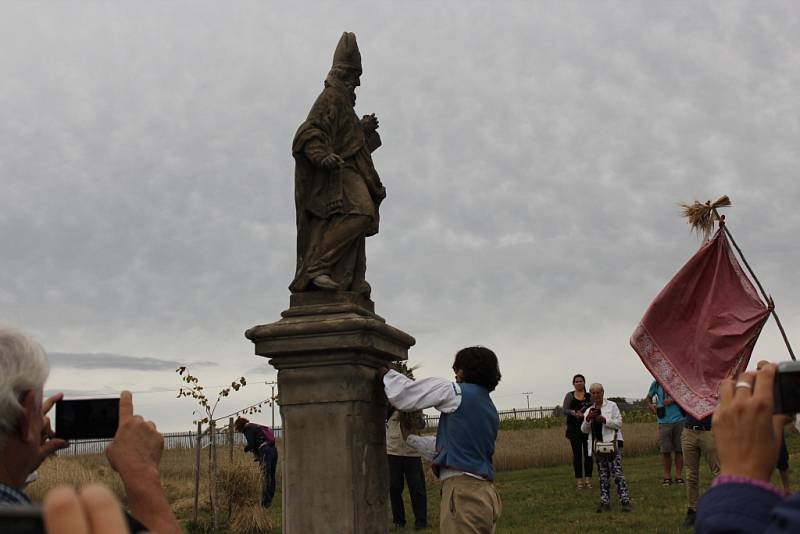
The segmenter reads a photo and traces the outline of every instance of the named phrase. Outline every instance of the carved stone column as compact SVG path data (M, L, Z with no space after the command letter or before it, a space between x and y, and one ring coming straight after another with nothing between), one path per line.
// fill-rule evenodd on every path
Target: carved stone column
M383 533L387 531L388 470L385 449L385 424L386 402L376 370L387 362L406 359L408 350L415 342L413 337L391 326L374 313L374 303L353 293L312 292L292 295L289 308L276 323L252 327L245 335L255 343L255 354L270 358L269 363L278 370L279 403L284 432L283 483L283 532L289 534L328 533L332 534Z

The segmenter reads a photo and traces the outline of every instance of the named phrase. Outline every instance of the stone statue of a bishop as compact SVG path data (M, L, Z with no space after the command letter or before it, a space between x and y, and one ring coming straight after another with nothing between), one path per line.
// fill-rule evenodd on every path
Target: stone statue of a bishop
M386 197L386 191L374 167L371 154L381 143L377 133L378 121L374 114L358 118L354 108L356 99L355 90L360 84L362 69L360 53L354 33L344 32L334 52L332 67L324 81L324 88L314 103L305 121L300 125L293 141L292 152L296 162L295 177L295 193L297 236L297 264L295 277L289 287L293 293L312 291L351 291L369 298L370 287L366 280L365 237L378 233L380 203Z

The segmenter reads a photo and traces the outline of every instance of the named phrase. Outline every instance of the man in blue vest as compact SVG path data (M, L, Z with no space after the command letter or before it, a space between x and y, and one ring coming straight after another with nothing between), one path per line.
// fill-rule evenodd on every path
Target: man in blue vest
M435 448L426 455L424 449L430 446L432 441L416 436L418 442L407 441L431 459L434 472L442 482L442 495L440 509L440 533L452 534L469 532L491 534L494 530L501 512L501 504L493 483L494 475L492 461L499 424L499 416L489 394L501 380L497 357L491 350L479 346L462 349L456 355L453 365L456 382L438 378L427 378L414 381L386 367L382 370L385 392L390 403L398 410L413 411L433 407L442 412L435 440Z

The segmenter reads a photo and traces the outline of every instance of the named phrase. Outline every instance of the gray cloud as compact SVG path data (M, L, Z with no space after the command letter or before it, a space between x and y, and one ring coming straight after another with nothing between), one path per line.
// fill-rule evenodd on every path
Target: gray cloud
M66 353L52 352L47 355L52 367L93 370L102 369L119 369L143 371L159 371L174 370L179 367L188 364L184 362L148 357L141 357L102 353ZM216 366L216 362L201 361L192 363L193 367Z
M605 383L610 395L641 396L650 378L626 343L648 303L699 245L678 216L677 202L730 195L729 226L775 301L790 336L800 328L800 296L794 267L800 260L794 234L800 223L797 143L800 75L800 8L795 2L639 3L617 1L540 3L459 1L405 5L298 3L276 12L267 3L244 0L233 10L211 0L68 5L9 2L0 23L0 181L1 319L30 330L46 345L85 354L186 354L189 361L216 361L227 377L260 365L243 333L251 325L275 321L288 305L288 284L294 270L293 165L290 140L322 86L340 32L356 31L365 64L356 111L378 113L383 144L373 157L389 193L381 209L381 234L368 240L368 273L378 314L418 338L411 357L424 374L448 375L451 356L463 345L482 342L498 352L505 377L497 392L498 404L520 405L519 391L536 391L536 404L560 401L574 371ZM783 355L776 332L768 325L756 351ZM171 368L157 361L133 363L122 369Z

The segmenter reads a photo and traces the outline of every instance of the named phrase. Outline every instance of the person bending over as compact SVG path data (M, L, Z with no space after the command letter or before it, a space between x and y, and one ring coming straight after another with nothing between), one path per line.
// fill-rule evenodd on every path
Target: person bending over
M0 325L0 444L0 504L31 506L31 501L24 492L25 481L50 454L68 445L65 441L54 437L47 413L54 404L63 397L62 393L43 399L44 384L49 373L49 367L45 351L39 344L21 331ZM123 391L120 397L118 429L112 442L105 452L111 466L120 476L124 485L131 515L149 530L163 534L181 533L180 528L170 508L162 487L158 468L163 450L163 438L153 423L134 414L131 392ZM131 525L137 527L137 522L132 520Z
M382 369L385 392L391 405L402 411L413 411L433 407L442 413L434 442L430 437L409 436L408 442L423 452L424 456L431 458L434 472L442 482L442 494L440 508L440 533L447 534L477 533L486 534L494 532L501 513L501 502L493 483L494 473L492 462L499 425L499 415L489 395L501 380L497 356L488 348L477 346L462 349L457 353L452 367L456 378L455 383L441 378L427 378L414 381L386 367Z
M244 417L238 417L234 424L235 429L245 436L247 443L244 449L245 453L252 451L262 470L262 492L261 503L262 507L267 508L271 506L276 487L276 470L278 454L273 433L269 427L252 423Z

